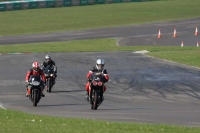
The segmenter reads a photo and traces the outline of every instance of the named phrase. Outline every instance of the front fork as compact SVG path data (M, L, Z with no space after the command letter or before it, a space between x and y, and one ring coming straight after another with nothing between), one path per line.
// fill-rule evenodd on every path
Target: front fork
M89 93L90 101L92 101L93 97L91 96L95 96L93 94L94 92L91 87L91 84L89 87ZM99 106L102 102L103 94L103 90L104 86L103 87L100 91L100 101Z

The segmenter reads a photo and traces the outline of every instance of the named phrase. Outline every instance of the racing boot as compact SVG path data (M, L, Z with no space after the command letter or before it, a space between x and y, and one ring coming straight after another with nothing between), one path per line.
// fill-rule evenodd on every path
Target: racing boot
M28 97L30 94L30 89L27 89L26 93L26 97Z
M28 97L29 96L27 91L26 93L26 97Z
M43 92L45 86L43 84L43 87L41 89L41 96L44 97L46 96L44 95Z
M42 93L44 92L41 92L41 96L44 97L46 96Z
M89 94L89 98L88 101L91 105L92 103L92 101Z
M87 91L86 92L85 98L89 103L89 95Z

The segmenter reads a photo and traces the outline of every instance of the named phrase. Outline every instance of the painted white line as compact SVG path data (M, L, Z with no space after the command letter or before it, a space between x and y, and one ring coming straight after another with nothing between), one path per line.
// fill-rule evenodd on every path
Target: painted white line
M140 51L134 51L133 53L145 54L149 52L150 51L144 50Z
M121 37L120 37L117 42L116 45L119 46L119 41L123 38Z
M5 109L7 108L4 108L0 103L0 108L7 110Z

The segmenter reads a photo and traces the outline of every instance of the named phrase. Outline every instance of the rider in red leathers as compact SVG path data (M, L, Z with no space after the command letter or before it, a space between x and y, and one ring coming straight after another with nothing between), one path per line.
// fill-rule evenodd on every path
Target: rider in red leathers
M40 64L38 62L34 62L32 65L32 69L29 70L26 75L25 82L28 83L29 83L29 80L32 75L40 75L42 79L43 83L45 83L46 79L44 74L42 70L40 68ZM27 98L30 94L30 87L32 86L28 85L27 86L27 91L26 96ZM41 92L41 96L43 97L46 95L43 94L43 90L45 86L44 84L43 84Z
M90 93L90 84L89 79L90 75L94 72L99 72L103 73L104 77L104 82L107 82L109 79L109 77L106 69L104 68L105 64L104 60L102 59L97 59L96 64L96 66L91 69L88 73L86 77L88 80L87 84L86 85L86 96L85 97L87 101L90 101L90 95L89 97ZM106 86L104 84L104 88L103 92L107 91L106 90ZM102 97L102 100L104 100L104 97Z

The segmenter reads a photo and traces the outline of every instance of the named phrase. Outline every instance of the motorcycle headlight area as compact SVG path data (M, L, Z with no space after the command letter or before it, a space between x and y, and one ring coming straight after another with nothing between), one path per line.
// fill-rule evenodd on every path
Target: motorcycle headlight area
M40 82L32 82L31 84L35 86L41 85L40 84Z
M101 86L104 84L101 82L93 81L92 85L93 84L94 86L98 86L96 85Z
M98 86L102 86L104 84L102 82L98 82Z
M50 76L53 76L53 74L50 74Z

